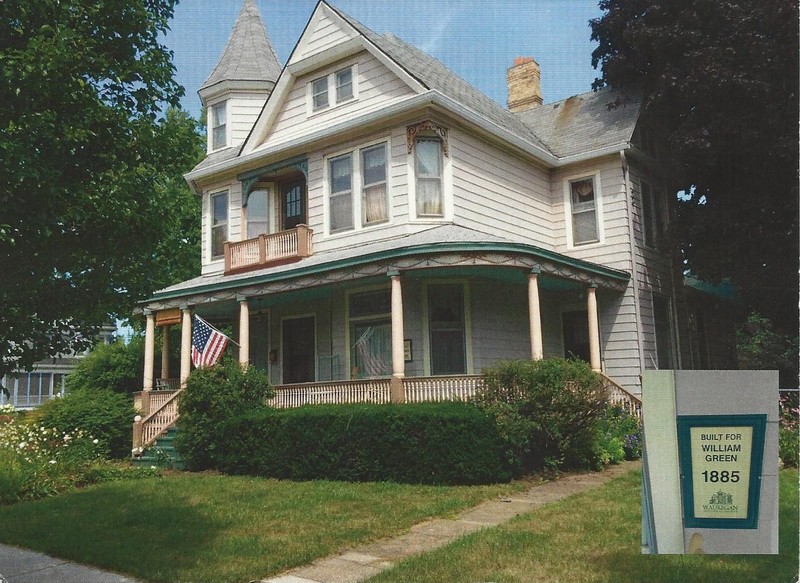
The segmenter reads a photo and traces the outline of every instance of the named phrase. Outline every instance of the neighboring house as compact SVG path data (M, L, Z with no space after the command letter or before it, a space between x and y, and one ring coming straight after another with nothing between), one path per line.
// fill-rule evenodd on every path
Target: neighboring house
M78 354L62 355L36 362L31 371L22 371L12 375L7 375L2 378L2 386L9 392L8 396L0 389L0 405L11 405L18 409L26 410L36 408L52 398L65 395L65 377L76 368L80 360L87 355L89 351ZM98 341L106 344L113 341L115 327L109 326L103 328L98 337Z
M326 2L319 2L285 67L279 64L253 1L246 0L221 60L199 92L208 120L208 156L185 177L202 201L202 276L156 292L144 305L147 318L146 390L158 385L153 376L156 327L183 326L181 380L188 376L192 312L232 332L239 360L267 370L275 386L354 387L360 379L380 379L358 390L391 390L395 400L432 386L433 377L457 384L500 360L574 356L584 359L630 393L638 394L643 369L693 367L681 273L665 236L673 201L667 196L669 179L638 141L639 101L606 89L543 105L536 61L521 57L508 71L509 109L499 106L433 58L391 34L378 35Z

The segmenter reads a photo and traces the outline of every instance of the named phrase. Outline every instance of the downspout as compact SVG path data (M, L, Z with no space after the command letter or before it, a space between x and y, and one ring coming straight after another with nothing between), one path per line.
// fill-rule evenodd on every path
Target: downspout
M638 273L638 266L633 219L634 198L632 189L628 162L624 150L620 150L619 154L621 158L626 196L629 197L629 204L626 205L628 217L629 238L632 268L631 273L631 285L633 286L634 308L636 327L637 344L639 355L639 373L640 379L645 367L645 360L643 346L642 321L640 302L640 293Z

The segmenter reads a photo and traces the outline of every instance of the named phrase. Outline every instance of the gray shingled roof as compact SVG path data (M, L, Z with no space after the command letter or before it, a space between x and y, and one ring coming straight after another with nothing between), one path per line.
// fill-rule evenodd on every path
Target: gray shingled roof
M337 10L338 14L380 50L396 62L412 76L429 89L436 90L501 127L549 152L547 145L543 142L532 128L523 123L512 113L498 104L448 68L441 62L390 33L379 35L349 16Z
M637 121L641 102L639 97L631 97L609 88L594 92L585 93L557 102L540 106L527 111L515 114L519 119L534 130L556 156L560 158L598 150L630 141Z
M268 36L264 25L254 0L245 0L225 49L216 67L200 89L201 90L223 81L276 81L282 69Z

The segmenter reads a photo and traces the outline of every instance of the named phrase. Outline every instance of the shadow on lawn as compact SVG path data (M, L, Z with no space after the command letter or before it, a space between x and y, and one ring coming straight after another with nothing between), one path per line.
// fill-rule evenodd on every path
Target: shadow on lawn
M196 570L198 564L224 534L227 524L205 509L202 503L192 503L190 492L174 491L151 496L157 489L175 485L175 481L144 480L113 484L113 489L102 486L89 488L51 499L0 507L0 522L3 526L0 538L3 542L29 547L59 557L83 562L154 581L172 581L183 580L187 571Z

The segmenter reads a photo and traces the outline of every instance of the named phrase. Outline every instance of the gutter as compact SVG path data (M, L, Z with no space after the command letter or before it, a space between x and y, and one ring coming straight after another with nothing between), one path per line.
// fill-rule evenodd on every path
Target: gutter
M564 265L569 265L584 272L621 282L629 279L630 275L626 272L592 264L533 246L520 243L479 242L449 242L429 243L375 252L332 261L328 263L320 263L276 273L270 273L207 284L173 291L157 292L143 303L177 298L184 296L273 282L339 269L353 267L364 264L383 260L429 253L440 253L482 250L499 252L522 253L548 260Z

